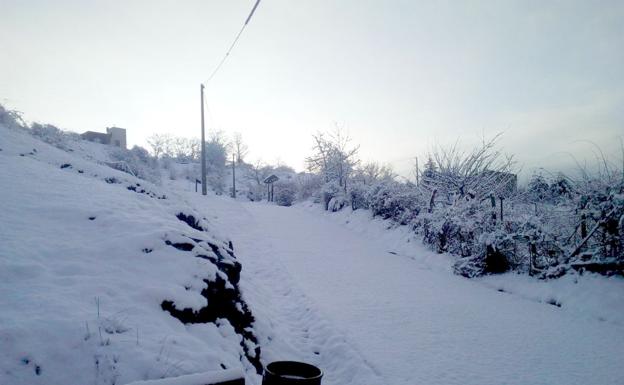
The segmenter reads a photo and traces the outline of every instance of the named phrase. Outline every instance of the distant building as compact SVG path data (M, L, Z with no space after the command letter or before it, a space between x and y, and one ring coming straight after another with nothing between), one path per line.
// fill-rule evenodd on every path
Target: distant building
M104 144L106 144L126 149L126 129L121 128L117 127L110 127L106 129L106 133L102 133L98 132L88 131L80 135L82 138L89 141Z

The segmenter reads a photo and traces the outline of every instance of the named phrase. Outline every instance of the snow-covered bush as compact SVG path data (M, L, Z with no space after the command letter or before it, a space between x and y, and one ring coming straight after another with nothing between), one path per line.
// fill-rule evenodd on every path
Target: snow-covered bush
M420 190L406 184L397 182L381 182L371 187L368 193L367 200L373 216L379 216L385 219L392 219L401 224L409 224L420 212L423 206L422 193Z
M45 124L33 123L31 126L31 131L33 135L38 137L47 143L52 144L56 146L64 141L63 134L61 130L54 126L49 124Z
M349 190L350 205L353 210L362 209L369 209L368 193L369 187L361 183L357 183L353 184Z
M346 207L350 204L350 200L344 195L340 194L330 199L327 206L327 210L331 212L336 212L341 210Z
M80 139L79 135L74 133L63 131L58 128L54 126L49 124L45 124L33 123L30 128L31 130L31 134L39 138L45 142L50 144L56 147L61 149L66 150L70 149L70 141L75 141Z
M548 183L545 179L541 174L534 174L531 178L527 187L527 194L530 201L535 202L540 202L545 200L549 197L549 193L550 187Z
M20 113L16 111L11 110L7 110L4 106L0 104L0 125L1 125L10 129L15 129L24 128L27 126L22 119Z
M282 206L291 206L294 202L296 198L297 192L297 187L295 183L291 181L277 181L274 186L274 191L275 195L274 199L277 205Z
M264 198L264 193L265 189L260 185L253 183L249 183L247 184L247 188L246 197L251 201L255 201L253 202L262 201Z
M129 150L118 148L113 148L110 153L113 162L109 162L109 166L131 174L137 177L157 184L160 183L160 173L158 163L158 161L149 154L143 147L135 146Z
M329 210L329 204L331 200L338 197L344 195L344 191L343 187L339 185L337 181L333 181L323 184L321 191L321 195L325 210ZM335 209L331 211L336 211Z

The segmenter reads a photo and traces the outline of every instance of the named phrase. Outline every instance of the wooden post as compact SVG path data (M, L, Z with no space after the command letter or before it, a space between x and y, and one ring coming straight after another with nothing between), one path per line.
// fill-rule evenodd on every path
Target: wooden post
M204 85L200 83L201 105L201 156L202 188L202 194L207 195L206 170L205 145L205 140L204 117Z
M529 246L529 276L532 276L533 274L533 245L532 241L530 241Z
M235 198L236 198L236 193L235 174L235 156L236 155L232 154L232 186L233 184L232 191L232 197Z
M500 201L500 219L502 225L503 219L503 203L504 199L503 197L499 197Z

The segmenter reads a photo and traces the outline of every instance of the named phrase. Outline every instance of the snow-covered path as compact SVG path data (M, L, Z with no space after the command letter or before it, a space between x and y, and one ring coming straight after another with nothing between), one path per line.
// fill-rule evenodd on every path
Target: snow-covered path
M321 214L299 207L286 208L260 204L250 204L218 199L220 203L204 210L231 236L243 265L246 279L245 294L257 315L278 321L271 325L276 334L265 350L265 358L302 359L319 364L326 372L323 384L481 384L621 384L623 379L624 333L622 326L587 318L580 319L558 307L499 292L482 284L430 268L422 260L429 252L414 244L413 255L393 255L382 241L357 233Z

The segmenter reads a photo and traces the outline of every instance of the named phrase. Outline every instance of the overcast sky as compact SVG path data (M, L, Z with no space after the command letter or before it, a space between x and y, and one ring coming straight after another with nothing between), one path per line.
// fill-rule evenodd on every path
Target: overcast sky
M414 156L423 158L432 145L462 141L467 147L482 137L504 132L502 144L507 152L515 154L525 171L540 165L552 170L572 165L571 155L592 160L592 140L606 152L619 156L619 138L624 135L624 1L467 1L263 0L232 54L215 78L207 85L207 128L242 133L250 148L250 158L284 162L302 171L314 131L331 129L336 123L345 127L360 148L361 159L389 163L406 176ZM204 1L176 1L0 0L0 103L23 112L27 120L51 123L71 131L102 130L111 125L127 128L129 144L145 145L145 138L154 133L171 133L182 136L199 136L199 84L208 78L247 16L255 0Z

